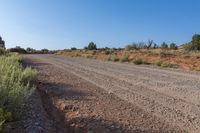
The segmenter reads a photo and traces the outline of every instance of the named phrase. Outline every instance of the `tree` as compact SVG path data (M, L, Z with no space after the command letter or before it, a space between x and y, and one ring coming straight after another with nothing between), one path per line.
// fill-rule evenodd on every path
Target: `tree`
M167 49L168 47L167 43L163 42L161 45L162 50L163 49Z
M28 47L26 50L26 51L31 53L32 52L37 51L35 49Z
M1 48L5 48L5 41L1 39L3 38L0 36L0 46Z
M192 44L195 48L195 50L200 50L200 34L195 34L194 36L193 34L192 40Z
M45 48L40 50L44 53L48 53L49 51L49 50Z
M77 50L77 48L73 47L72 46L71 50Z
M155 42L153 46L154 49L158 48L158 46Z
M14 48L10 48L9 51L11 52L15 52L23 54L26 54L27 52L25 49L20 47L21 46L17 46Z
M87 48L89 49L87 50L96 50L97 48L95 43L93 42L91 42L89 43Z
M177 46L175 43L171 43L170 45L170 49L177 50L178 47Z
M194 36L193 34L192 41L188 43L187 42L184 46L184 49L189 51L196 50L200 50L200 34L195 34Z
M146 47L147 49L151 48L154 43L153 40L148 40Z

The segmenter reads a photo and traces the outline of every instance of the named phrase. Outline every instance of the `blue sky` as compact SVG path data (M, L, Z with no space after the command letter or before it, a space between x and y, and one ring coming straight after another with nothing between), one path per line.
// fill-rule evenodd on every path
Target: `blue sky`
M190 41L193 34L200 33L200 19L199 15L200 11L200 0L17 0L0 0L0 34L6 42L7 48L11 47L20 46L25 48L30 47L37 49L47 48L50 49L61 49L74 47L81 48L87 45L90 41L94 41L98 47L124 47L124 45L134 42L145 41L152 39L158 44L164 41L168 43L173 42L180 44Z

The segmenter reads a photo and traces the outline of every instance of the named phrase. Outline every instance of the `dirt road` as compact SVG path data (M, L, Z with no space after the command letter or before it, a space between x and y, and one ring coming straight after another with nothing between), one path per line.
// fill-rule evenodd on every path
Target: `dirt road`
M79 129L90 130L94 132L174 132L200 132L200 74L196 73L183 72L176 70L167 70L145 66L137 66L132 64L107 62L99 61L90 59L76 58L72 58L54 55L26 55L25 59L31 61L42 76L40 78L41 82L48 82L49 87L51 87L49 96L55 96L57 100L54 106L58 105L65 118L63 121L68 121L72 126L81 125ZM79 121L71 119L79 118L83 118ZM84 116L92 118L87 120ZM77 98L69 98L74 95ZM73 107L68 107L69 104L74 106ZM73 128L73 132L77 132ZM57 132L60 127L57 127ZM86 97L83 99L79 97ZM64 102L64 109L62 108ZM56 118L51 118L55 120L56 122Z

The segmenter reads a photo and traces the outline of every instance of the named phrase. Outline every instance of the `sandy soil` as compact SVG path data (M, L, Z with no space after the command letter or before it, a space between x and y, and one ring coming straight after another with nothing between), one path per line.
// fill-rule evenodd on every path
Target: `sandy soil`
M79 58L74 58L52 55L26 55L25 60L29 61L29 64L36 68L39 74L38 89L46 112L49 118L53 123L51 131L64 133L64 132L109 133L118 133L147 132L200 132L200 75L198 74L171 70L167 70L143 66L137 66L130 64L115 63Z

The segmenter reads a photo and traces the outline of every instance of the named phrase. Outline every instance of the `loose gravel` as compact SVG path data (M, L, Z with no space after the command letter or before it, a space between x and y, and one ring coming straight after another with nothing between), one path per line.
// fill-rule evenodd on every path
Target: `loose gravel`
M97 96L102 102L99 106L111 100L115 105L117 100L121 105L127 105L128 108L134 109L137 113L132 116L126 111L126 107L122 108L112 104L108 104L109 106L103 114L99 114L100 111L98 107L93 105L99 118L108 113L110 108L116 111L112 113L123 113L125 110L126 127L128 124L131 132L136 132L137 127L140 131L153 132L183 132L183 131L196 133L200 132L200 74L198 73L184 72L177 70L162 69L145 66L138 66L131 64L114 63L80 58L74 58L52 55L28 55L24 58L35 60L36 63L47 63L46 67L51 67L47 71L52 67L51 71L60 71L54 74L59 73L61 77L63 83L69 82L69 77L67 78L62 74L70 75L76 79L78 78L79 87L76 88L82 88L82 82L93 88L98 88L98 93L93 89L86 87L80 91L85 91L88 93L95 93L95 98L93 96L88 97L95 101ZM76 110L75 103L73 107L67 106L63 108L67 109L72 110L70 109ZM105 116L105 120L111 118L113 114ZM150 128L147 124L147 120L152 122ZM118 118L112 118L112 121L119 122ZM74 87L75 81L70 80L70 82ZM92 102L87 106L91 108ZM48 75L53 77L53 72ZM46 77L50 82L52 79L51 79ZM69 98L65 98L65 103ZM105 97L100 94L104 93ZM51 82L55 82L55 77L54 80Z

